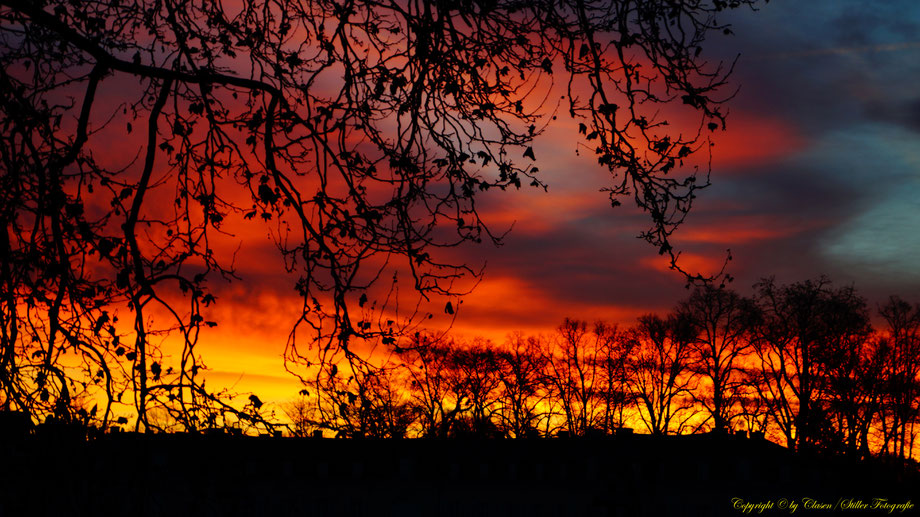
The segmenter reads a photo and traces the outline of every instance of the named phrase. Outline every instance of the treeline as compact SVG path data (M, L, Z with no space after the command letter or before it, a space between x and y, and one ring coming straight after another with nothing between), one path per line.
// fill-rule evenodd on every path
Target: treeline
M422 333L397 349L395 357L383 368L343 370L334 367L301 393L302 399L285 407L296 436L330 431L342 437L532 437L600 435L630 428L654 434L745 431L763 434L796 450L819 450L863 456L872 454L911 457L920 407L920 308L894 296L875 310L851 287L838 287L823 278L779 286L771 278L758 283L751 298L726 288L698 287L669 313L644 315L631 328L567 319L549 336L514 335L499 346L480 339L469 341L438 339Z

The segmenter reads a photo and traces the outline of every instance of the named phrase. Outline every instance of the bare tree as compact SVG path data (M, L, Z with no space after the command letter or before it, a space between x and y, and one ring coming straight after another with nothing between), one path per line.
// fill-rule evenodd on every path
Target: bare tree
M507 437L524 438L537 436L541 427L545 428L549 426L549 415L545 407L548 394L545 372L547 365L547 357L543 349L544 343L537 337L525 337L519 333L512 336L497 356L500 367L500 375L501 389L498 404L497 415L500 427Z
M603 399L603 416L599 426L606 433L625 426L627 419L626 411L632 405L633 397L629 382L629 363L634 351L635 341L631 339L628 332L622 331L613 325L599 322L595 324L594 332L601 343L601 375L602 379L599 384L602 388L601 398Z
M313 436L315 431L322 431L318 414L318 408L316 402L310 398L310 392L305 389L300 391L298 398L283 404L282 409L289 422L289 429L292 436L300 438L304 438Z
M631 333L635 352L629 364L629 379L640 418L650 433L657 435L675 433L680 434L694 415L692 400L692 394L696 387L696 380L689 368L689 361L693 331L689 321L679 314L671 314L665 320L656 315L643 315Z
M603 421L605 388L602 384L604 377L603 351L605 334L589 332L586 322L566 318L558 328L547 352L547 367L553 388L552 395L558 402L565 417L565 427L572 436L583 436Z
M313 388L316 394L313 398L319 421L316 427L333 431L338 438L403 438L407 436L416 418L410 399L406 372L401 364L387 364L371 370L357 370L351 371L334 367L330 375L319 378L319 382Z
M886 339L866 333L847 336L842 349L838 348L834 354L834 359L827 369L827 377L825 401L838 435L837 452L865 457L870 455L870 436L873 426L880 414L886 389L885 374L885 366L891 354L890 344Z
M765 318L758 328L756 352L761 365L761 382L757 384L771 412L771 417L779 426L790 448L805 449L822 446L820 442L837 441L824 404L829 391L828 380L832 378L831 371L840 363L853 360L859 356L857 344L867 337L870 329L865 300L859 296L852 287L834 288L826 277L777 287L772 279L765 279L758 284L757 302Z
M693 394L709 414L713 429L718 432L730 430L733 418L737 414L739 398L743 395L741 368L751 344L750 334L758 316L753 302L726 288L707 285L695 289L688 299L680 304L678 311L684 315L692 326L694 336L688 359L689 365L704 381Z
M401 358L407 364L410 381L410 391L414 406L418 415L422 436L431 437L447 437L454 423L467 406L466 393L456 374L453 362L453 353L456 346L453 341L443 342L428 335L420 335L413 340L412 345L401 352Z
M892 297L879 310L887 325L886 356L882 372L877 382L883 386L884 400L882 428L884 437L883 449L901 458L912 458L914 439L916 435L915 426L920 418L920 307L911 305L899 297Z
M496 351L490 341L474 340L473 342L454 350L452 364L457 381L470 404L462 416L468 417L468 428L465 433L481 437L495 436L499 434L496 415L501 385L501 371Z
M750 367L742 368L742 378L740 387L741 395L737 397L740 408L738 417L745 425L746 429L752 433L761 433L761 437L767 437L770 427L771 412L766 400L762 395L767 392L762 386L764 382L761 372L758 368Z

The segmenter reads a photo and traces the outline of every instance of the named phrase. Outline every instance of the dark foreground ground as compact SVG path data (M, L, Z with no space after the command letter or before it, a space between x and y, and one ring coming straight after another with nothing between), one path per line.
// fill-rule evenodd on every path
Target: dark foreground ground
M856 513L884 515L919 515L920 476L894 466L853 462L838 458L803 458L769 442L729 436L697 436L658 438L638 435L613 438L539 440L392 441L113 434L92 441L34 436L0 442L0 516L91 516L102 515L169 516L295 515L300 516L658 516L757 515L763 504L762 515L824 515L834 513ZM884 506L877 497L896 505L910 502L911 508Z

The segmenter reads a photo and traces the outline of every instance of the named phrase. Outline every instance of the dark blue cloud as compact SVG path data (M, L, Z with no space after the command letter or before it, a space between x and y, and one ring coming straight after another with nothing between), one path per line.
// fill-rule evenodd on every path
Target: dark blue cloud
M733 104L737 112L780 117L807 145L771 166L735 171L729 178L716 176L712 190L706 194L716 203L742 199L750 212L776 213L778 219L800 220L804 232L766 247L751 245L758 269L803 278L824 272L844 282L852 282L874 299L894 292L913 297L920 295L920 276L915 271L915 258L920 251L920 204L920 98L916 88L920 75L920 4L911 1L877 2L821 0L805 2L772 2L756 13L738 12L732 16L736 37L720 41L721 52L737 51L742 54L735 79L743 88ZM818 219L829 224L811 226ZM743 245L736 253L746 255Z

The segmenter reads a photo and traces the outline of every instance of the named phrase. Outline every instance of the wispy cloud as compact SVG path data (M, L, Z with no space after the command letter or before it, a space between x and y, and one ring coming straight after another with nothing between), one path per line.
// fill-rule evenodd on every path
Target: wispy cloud
M875 53L892 52L920 49L920 41L905 42L846 47L822 48L817 49L796 51L772 53L750 56L748 59L752 61L765 60L784 60L826 56L839 55L859 55Z

